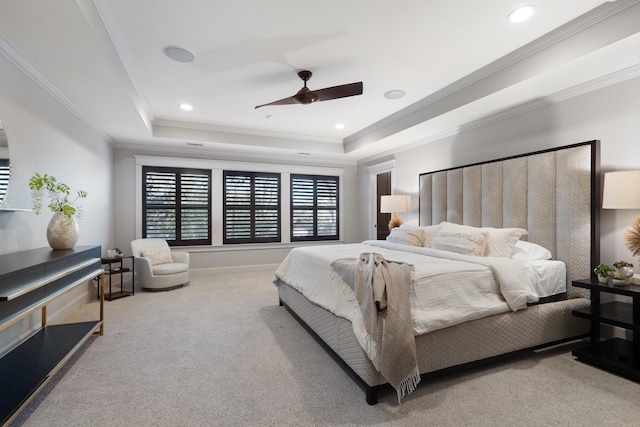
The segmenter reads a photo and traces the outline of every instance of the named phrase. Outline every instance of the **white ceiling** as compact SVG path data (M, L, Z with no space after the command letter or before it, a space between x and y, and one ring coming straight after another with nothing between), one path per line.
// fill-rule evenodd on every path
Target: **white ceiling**
M138 0L7 0L0 3L0 52L24 70L93 128L110 138L116 146L152 147L158 149L288 157L307 152L307 158L354 162L407 145L426 142L471 125L494 119L509 108L536 108L543 98L549 102L637 74L640 68L640 0L605 2L601 0L447 0L404 0L400 2L377 0L269 0L190 0L174 1ZM311 90L360 81L364 83L364 95L306 105L270 106L258 109L253 106L291 96L304 85L295 73L304 68L315 73L308 84ZM537 11L531 20L516 25L506 20L507 13L524 4L534 5ZM168 45L186 48L196 56L192 63L171 61L163 52ZM395 89L406 91L404 99L385 100L384 92ZM184 101L195 106L189 113L177 108ZM334 128L336 122L346 125L342 131Z

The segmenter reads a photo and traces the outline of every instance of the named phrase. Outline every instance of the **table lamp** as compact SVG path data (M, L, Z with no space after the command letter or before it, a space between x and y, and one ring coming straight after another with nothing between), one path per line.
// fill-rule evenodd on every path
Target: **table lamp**
M603 202L602 208L607 209L636 209L640 210L640 170L632 171L618 171L605 173L604 181ZM633 256L640 256L640 216L637 216L630 229L627 230L624 235L624 240L627 247L631 252Z
M393 228L398 227L402 224L402 220L398 213L410 212L411 208L411 196L405 195L387 195L381 196L380 209L380 213L395 213L388 224L389 230Z

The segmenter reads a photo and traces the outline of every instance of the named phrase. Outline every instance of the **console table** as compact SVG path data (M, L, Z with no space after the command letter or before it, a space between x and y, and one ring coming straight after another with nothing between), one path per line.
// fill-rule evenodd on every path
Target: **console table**
M75 287L85 284L100 275L99 288L104 296L104 274L100 262L101 246L89 247L85 246L67 250L53 250L49 248L42 248L4 255L0 255L0 331L39 311L41 312L41 328L25 339L0 358L0 426L8 425L19 413L93 334L103 335L104 297L100 298L99 320L57 325L47 325L47 305Z
M572 315L591 320L590 345L573 350L573 355L585 362L633 380L640 382L640 286L632 284L626 285L616 285L598 282L597 278L573 281L573 286L590 289L591 307L572 311ZM632 331L632 340L617 338L600 341L600 324L606 324ZM617 301L601 304L601 293L608 293L630 297L630 302Z

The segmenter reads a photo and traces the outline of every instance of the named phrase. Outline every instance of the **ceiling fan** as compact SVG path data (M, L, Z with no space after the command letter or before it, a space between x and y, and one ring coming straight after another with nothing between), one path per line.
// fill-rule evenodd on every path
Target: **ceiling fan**
M363 82L353 83L330 87L313 91L307 88L307 81L312 77L312 72L306 70L298 71L298 75L304 82L304 87L298 91L295 95L280 100L265 104L256 106L255 109L262 107L271 105L308 104L315 102L337 99L350 96L361 95L363 92Z

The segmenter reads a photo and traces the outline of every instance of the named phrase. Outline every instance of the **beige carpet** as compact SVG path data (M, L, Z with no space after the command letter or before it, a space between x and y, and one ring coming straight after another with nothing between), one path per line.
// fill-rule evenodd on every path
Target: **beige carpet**
M362 391L314 341L284 308L278 306L276 289L271 283L272 271L193 277L190 286L168 292L154 293L140 292L133 296L106 303L105 335L91 340L14 422L15 426L304 426L319 425L342 426L636 426L640 425L640 385L576 361L571 355L569 347L562 347L447 375L423 379L416 392L398 405L395 393L391 388L380 393L378 406L366 405ZM76 321L91 318L97 313L97 303L90 303L74 317Z

